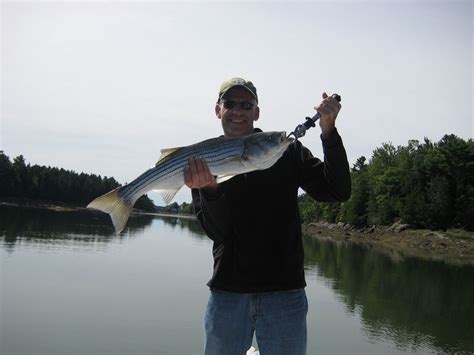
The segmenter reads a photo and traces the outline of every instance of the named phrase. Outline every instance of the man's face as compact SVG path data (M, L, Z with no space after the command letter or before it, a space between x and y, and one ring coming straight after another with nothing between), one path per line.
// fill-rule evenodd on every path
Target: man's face
M256 101L252 95L244 88L234 87L225 94L223 98L224 101L233 101L236 103L232 109L224 107L224 104L218 103L215 108L216 116L220 119L225 136L232 137L236 137L245 136L253 133L253 122L257 120L259 116L259 108L256 104ZM250 102L254 104L249 110L245 110L238 104L242 102Z

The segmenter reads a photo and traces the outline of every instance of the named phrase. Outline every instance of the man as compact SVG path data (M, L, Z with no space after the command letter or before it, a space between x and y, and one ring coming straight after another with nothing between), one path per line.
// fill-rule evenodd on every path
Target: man
M208 284L211 290L205 317L205 355L244 355L251 345L254 331L261 355L306 355L307 333L306 326L307 302L305 291L304 258L297 194L300 187L318 201L342 201L349 198L351 189L349 167L342 141L335 127L335 121L341 106L336 100L324 93L322 102L315 109L322 115L319 121L324 152L324 163L315 157L298 141L290 145L280 160L268 169L239 175L218 185L204 161L195 158L191 159L185 173L185 184L192 189L193 205L198 219L209 237L213 240L214 272ZM221 86L215 108L216 117L221 120L224 135L230 137L241 137L261 130L253 127L260 114L257 91L253 83L238 77L224 82Z

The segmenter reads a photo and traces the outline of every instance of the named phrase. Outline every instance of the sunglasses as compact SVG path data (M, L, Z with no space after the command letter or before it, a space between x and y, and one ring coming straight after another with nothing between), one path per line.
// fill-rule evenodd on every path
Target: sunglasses
M240 109L247 111L251 110L256 104L253 103L249 101L243 101L239 102L231 100L222 100L221 103L225 109L231 110L232 109L236 108L237 105Z

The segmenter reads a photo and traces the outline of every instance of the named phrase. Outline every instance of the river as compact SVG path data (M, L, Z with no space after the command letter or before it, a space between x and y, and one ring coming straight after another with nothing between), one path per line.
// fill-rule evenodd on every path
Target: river
M0 206L0 292L0 354L5 355L126 355L190 355L202 353L203 340L202 319L208 295L207 283L212 271L212 245L195 220L138 215L133 215L123 233L115 236L107 215L83 212L61 212L43 209ZM308 305L308 354L470 354L474 353L474 266L458 266L412 258L400 259L368 249L327 241L321 241L304 236Z

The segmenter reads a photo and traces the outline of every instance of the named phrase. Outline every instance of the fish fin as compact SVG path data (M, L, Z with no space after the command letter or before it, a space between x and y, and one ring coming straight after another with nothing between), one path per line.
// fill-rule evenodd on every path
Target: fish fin
M160 190L162 198L166 205L169 205L180 188L176 189L178 190Z
M217 183L221 183L225 181L229 180L235 176L237 175L219 175L221 176L217 176L216 181Z
M162 160L169 155L173 153L182 148L183 147L178 147L174 148L167 148L160 150L161 154L158 161L157 161L156 165Z
M127 222L132 209L133 205L123 199L119 196L119 192L121 188L119 187L95 199L87 205L87 209L88 208L96 209L109 214L112 220L116 233L120 233L124 229Z

